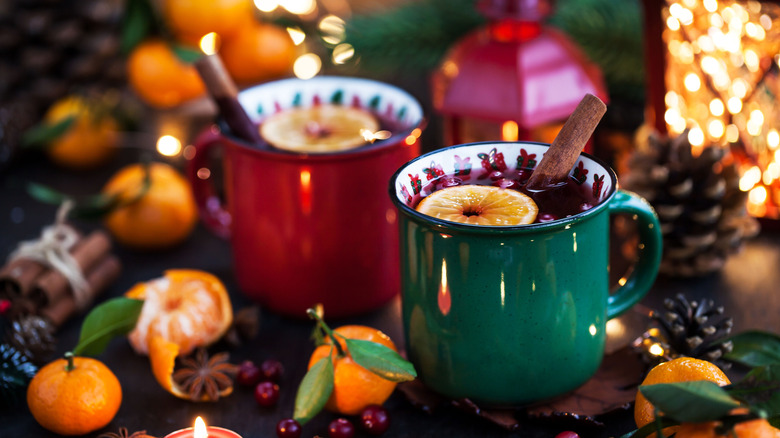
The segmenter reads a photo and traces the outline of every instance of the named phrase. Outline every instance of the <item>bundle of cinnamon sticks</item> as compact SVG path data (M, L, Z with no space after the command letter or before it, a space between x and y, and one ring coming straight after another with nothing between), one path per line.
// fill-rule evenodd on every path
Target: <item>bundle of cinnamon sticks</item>
M54 327L59 327L71 317L83 310L118 277L121 270L119 259L111 253L111 240L104 231L98 230L85 236L77 232L78 238L69 251L80 269L87 286L81 295L75 294L68 279L61 272L38 261L22 257L13 259L0 269L0 298L8 299L26 313L35 314L48 318Z

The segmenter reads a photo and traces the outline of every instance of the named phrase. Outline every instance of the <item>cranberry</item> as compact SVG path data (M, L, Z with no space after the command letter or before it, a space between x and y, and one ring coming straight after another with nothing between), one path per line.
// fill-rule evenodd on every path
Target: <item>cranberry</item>
M586 211L592 208L593 206L591 203L587 202L583 202L583 203L579 205L579 211L582 212Z
M440 184L441 188L445 188L458 186L462 184L462 180L460 178L454 177L446 177L441 179Z
M554 438L580 438L578 434L572 431L565 431L560 433Z
M503 172L499 171L491 171L488 176L492 181L496 181L500 179L504 178L504 176Z
M236 377L236 380L239 385L250 387L256 385L259 381L261 376L259 368L251 361L248 360L241 363Z
M548 213L543 213L538 216L537 219L538 222L549 222L558 219L558 217L552 214Z
M381 435L389 428L390 420L387 411L382 407L378 405L369 405L362 411L360 419L363 429L372 435Z
M352 438L355 432L355 428L350 421L344 418L339 418L330 422L328 429L328 436L331 438Z
M258 404L264 407L270 407L275 405L279 397L279 386L272 382L267 381L259 383L256 387L254 395Z
M268 359L263 361L260 367L260 370L263 378L270 381L277 382L280 380L284 372L283 365L279 361L272 359Z
M510 189L519 190L521 186L520 185L517 181L503 178L495 182L491 185L504 189Z
M283 419L277 424L276 431L278 438L300 438L302 431L300 424L296 420L291 418L286 418L288 419Z

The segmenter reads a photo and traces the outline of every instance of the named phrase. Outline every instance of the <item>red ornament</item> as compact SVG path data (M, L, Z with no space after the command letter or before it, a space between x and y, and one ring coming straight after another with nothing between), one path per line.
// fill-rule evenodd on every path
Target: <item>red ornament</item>
M445 128L444 136L446 144L499 140L529 140L550 142L586 93L591 93L606 101L608 97L601 73L564 34L543 24L542 20L552 11L548 0L484 0L479 2L480 9L490 20L488 25L466 36L456 44L434 74L432 91L435 108L444 116Z

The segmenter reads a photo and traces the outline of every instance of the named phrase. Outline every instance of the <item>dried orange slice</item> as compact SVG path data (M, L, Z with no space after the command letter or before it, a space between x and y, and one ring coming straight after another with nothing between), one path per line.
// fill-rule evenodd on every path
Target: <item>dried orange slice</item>
M372 134L379 130L379 124L376 118L369 112L355 108L332 105L320 105L308 108L298 108L282 111L267 118L262 124L260 130L261 136L272 145L281 149L298 152L332 152L346 150L358 147L366 143L366 134Z
M532 223L535 219L538 212L538 207L530 197L518 191L491 186L477 185L463 185L444 188L434 192L422 199L416 209L422 213L440 219L467 224L497 226L512 226Z
M168 270L163 277L138 284L125 294L128 298L144 299L144 305L135 328L129 335L129 341L136 352L140 354L150 354L149 342L153 337L158 336L177 345L182 355L187 355L196 347L209 345L222 337L232 322L232 306L225 287L218 278L209 273L197 270Z
M188 400L199 401L216 401L210 399L205 392L200 400L193 400L188 393L178 386L173 379L176 358L179 354L179 347L176 343L165 340L163 337L156 335L149 338L149 356L153 374L158 383L167 391L177 397ZM230 386L223 389L219 392L219 397L224 397L232 393L234 387Z

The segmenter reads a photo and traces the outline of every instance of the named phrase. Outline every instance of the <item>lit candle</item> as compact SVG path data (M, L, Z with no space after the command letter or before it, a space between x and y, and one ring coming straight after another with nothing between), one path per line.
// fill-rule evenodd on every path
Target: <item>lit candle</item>
M194 427L182 429L169 434L164 438L241 438L241 436L235 432L227 429L211 426L207 426L202 418L199 416L195 419Z

